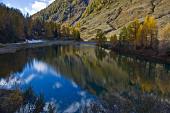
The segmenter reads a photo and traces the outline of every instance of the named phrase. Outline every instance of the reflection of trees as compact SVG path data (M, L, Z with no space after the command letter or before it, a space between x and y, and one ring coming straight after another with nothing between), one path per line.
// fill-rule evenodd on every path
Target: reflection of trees
M43 112L43 109L45 105L44 97L41 95L36 95L34 91L33 92L32 88L30 88L26 89L26 90L22 92L18 90L0 90L0 96L1 94L0 101L1 101L0 106L0 111L3 113L15 113L13 112L20 113L38 113Z
M63 47L57 46L59 47L54 49L57 49L57 53L52 59L47 57L46 61L50 64L56 67L57 71L61 73L61 74L71 78L72 79L81 86L87 89L95 94L100 94L105 91L109 90L109 87L115 87L115 89L119 90L124 89L127 83L126 81L127 77L125 73L119 72L117 72L118 68L113 60L108 57L106 57L106 53L102 50L98 50L94 48L82 47L84 46L77 47L69 46L71 47L65 46L61 46ZM104 53L105 55L101 57L99 57L95 54L93 53L97 52L101 54Z
M167 111L170 107L170 106L167 102L170 96L170 92L169 88L170 82L169 83L170 78L169 73L165 67L165 66L160 64L156 64L155 62L142 61L134 58L123 56L119 56L118 54L117 58L113 57L119 67L128 74L129 78L129 85L128 89L124 89L124 91L122 91L119 97L116 91L115 93L115 90L111 88L108 93L107 93L103 96L105 101L109 104L108 106L112 107L114 112L115 108L111 106L114 105L113 104L119 107L118 111L115 112L122 113L126 112L128 111L140 113L159 113L163 111ZM110 54L114 55L113 53ZM164 101L159 101L162 100Z
M11 73L21 70L24 65L24 64L26 61L26 53L24 52L20 53L22 52L20 52L16 54L10 53L12 54L5 54L0 56L0 63L1 61L0 65L1 69L0 67L0 77L3 77L9 75Z
M15 53L12 53L0 55L0 77L2 77L9 76L10 74L21 70L27 61L32 59L35 58L39 59L39 58L43 59L45 53L50 51L50 49L46 48L35 48L34 50L30 49L22 50L24 51L19 51Z
M134 87L141 91L151 93L151 92L156 93L160 93L166 95L170 94L169 82L170 78L169 77L169 65L162 65L134 58L118 55L114 53L111 53L110 56L104 50L100 48L87 47L81 46L56 45L51 47L41 48L37 48L33 50L28 49L27 52L24 51L16 53L17 54L13 55L14 61L12 62L17 62L16 66L20 67L28 60L34 58L40 59L45 61L56 68L58 72L72 79L78 83L82 87L87 89L96 94L100 94L101 92L105 92L113 88L116 91L121 92L125 90L130 90ZM5 66L5 63L0 64ZM7 64L10 65L12 61ZM8 60L5 59L4 62ZM12 69L8 69L8 71L10 70ZM13 67L15 66L10 66Z
M169 65L164 65L137 59L135 58L118 55L114 53L107 54L103 49L99 48L88 47L80 46L72 46L56 45L56 46L31 49L29 49L26 51L21 51L11 55L4 55L0 56L1 63L0 66L5 67L2 69L1 67L0 69L5 71L3 75L8 75L12 71L21 70L25 62L34 58L41 60L43 60L54 67L60 74L74 80L78 84L82 87L93 93L101 96L106 94L106 97L112 97L109 95L115 94L119 95L120 94L127 94L129 99L129 92L131 97L135 97L135 95L140 96L139 94L147 93L148 94L153 94L157 96L161 96L165 98L170 97L170 80Z
M139 60L134 58L122 56L118 56L117 64L122 68L122 70L126 71L128 73L129 77L129 81L130 85L137 85L141 86L139 87L142 92L153 93L157 93L166 94L164 95L170 94L170 81L169 83L170 77L170 73L166 70L164 65L158 64L157 64L154 62L150 62L142 60Z
M6 90L0 89L0 112L3 113L13 113L21 106L23 98L22 100L22 96L21 93L17 90L11 91L13 90Z
M105 58L107 54L104 49L100 47L96 47L95 52L96 56L99 60L103 60L103 58Z

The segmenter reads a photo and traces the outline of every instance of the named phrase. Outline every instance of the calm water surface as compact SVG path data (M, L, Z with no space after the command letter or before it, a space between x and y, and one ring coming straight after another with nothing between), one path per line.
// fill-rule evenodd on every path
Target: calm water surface
M78 112L84 106L88 106L92 102L102 103L104 109L109 108L111 112L123 112L122 109L126 111L130 110L136 112L147 108L153 106L152 98L158 100L158 104L162 102L170 103L170 66L166 64L159 64L155 62L150 62L120 55L106 50L89 45L54 45L56 46L44 47L40 48L30 49L19 51L15 53L7 54L0 55L0 89L15 89L16 87L20 87L20 89L25 89L29 87L32 87L35 93L38 94L43 93L46 103L53 102L57 106L57 110L61 112Z

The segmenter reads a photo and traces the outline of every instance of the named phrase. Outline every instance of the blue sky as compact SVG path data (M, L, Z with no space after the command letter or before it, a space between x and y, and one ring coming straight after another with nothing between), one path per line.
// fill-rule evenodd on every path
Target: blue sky
M27 13L27 12L31 15L37 12L46 7L54 1L55 0L0 0L0 2L5 4L10 7L18 8L19 9L25 14Z

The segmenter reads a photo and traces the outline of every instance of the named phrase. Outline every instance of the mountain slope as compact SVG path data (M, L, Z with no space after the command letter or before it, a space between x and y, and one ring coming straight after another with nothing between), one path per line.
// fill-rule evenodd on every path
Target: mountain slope
M74 24L74 22L75 22L80 19L80 18L85 10L88 3L88 1L86 0L55 0L52 4L43 10L32 16L34 18L32 19L39 18L44 18L46 20L51 21L62 22L66 22L66 21L70 23L70 24Z
M77 3L71 6L72 10L67 10L70 8L68 4L66 6L68 7L62 7L63 1L64 0L57 0L45 9L41 11L37 14L32 17L41 16L42 16L48 12L51 12L51 7L56 7L52 13L48 13L49 18L46 20L61 22L69 22L70 24L74 24L78 22L80 23L81 27L81 37L84 39L89 39L94 38L98 29L102 29L108 37L116 33L119 33L119 31L123 26L127 25L136 18L137 18L142 21L146 15L153 15L157 20L158 21L159 31L168 23L170 23L170 0L91 0L87 1L81 0L71 0L71 3ZM71 11L71 15L69 18L68 14L69 15L68 11Z
M89 15L85 17L80 20L81 26L81 33L84 38L93 37L95 37L95 34L97 29L101 29L104 30L107 36L113 35L114 33L118 33L121 28L125 25L127 25L136 18L140 19L142 21L146 15L153 15L158 21L158 25L160 28L160 29L165 26L169 21L170 23L170 1L168 0L112 0L112 2L111 2L105 6L103 6L101 10L97 11L94 11Z

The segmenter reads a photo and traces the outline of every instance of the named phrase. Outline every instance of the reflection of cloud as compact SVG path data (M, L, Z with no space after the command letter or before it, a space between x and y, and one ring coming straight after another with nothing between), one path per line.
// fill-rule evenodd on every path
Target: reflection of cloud
M76 102L72 104L63 112L66 113L73 113L77 111L78 111L79 107L80 107L80 103L78 102Z
M14 87L14 86L22 83L22 80L16 77L11 77L8 79L1 79L0 82L0 88L10 89Z
M27 84L31 81L32 81L35 76L36 75L33 74L29 75L25 80L26 85Z
M78 86L73 80L71 83L74 88L78 88Z
M85 95L86 97L86 92L82 91L78 93L79 95L84 97Z
M1 79L0 82L0 86L2 87L6 85L7 85L7 81L3 79Z
M52 67L50 70L50 73L56 77L60 77L60 74L56 72Z
M38 72L43 73L49 73L54 76L59 77L60 77L60 74L57 73L55 69L54 69L50 66L44 62L36 60L37 59L34 59L31 64L33 64L31 66L29 65L26 67L29 69L33 68L34 69Z
M53 88L57 88L57 89L62 87L62 84L58 82L54 84L53 87Z
M47 64L44 63L36 60L33 60L33 65L34 69L38 72L45 73L47 72L48 68Z
M29 84L33 79L38 78L42 78L47 75L55 76L56 77L60 77L60 74L59 74L50 66L44 62L36 60L36 59L33 60L25 65L24 70L23 68L22 72L17 72L14 74L10 75L10 77L8 78L2 79L4 78L0 79L0 88L3 88L10 89L14 87L16 86L14 85L18 85L22 83L23 84ZM57 83L55 84L55 88L59 88L63 86L61 85L63 84Z
M103 50L107 53L110 53L111 50L105 49Z
M31 39L33 40L26 40L25 44L26 43L32 43L30 44L35 43L45 42L42 40L37 40Z

